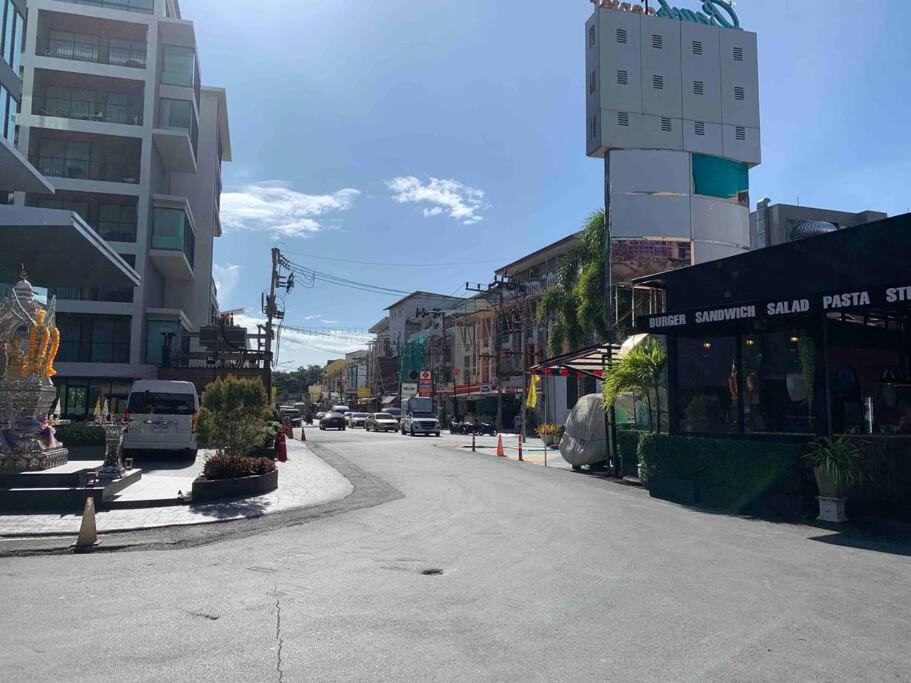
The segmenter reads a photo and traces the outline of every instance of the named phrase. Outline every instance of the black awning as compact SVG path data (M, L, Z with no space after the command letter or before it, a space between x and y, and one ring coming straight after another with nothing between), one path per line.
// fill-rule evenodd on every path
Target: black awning
M660 333L685 327L794 315L811 315L829 312L886 311L907 305L911 298L911 213L900 216L685 268L637 280L640 285L647 280L653 286L658 282L667 292L666 313L644 317L638 321L639 330Z

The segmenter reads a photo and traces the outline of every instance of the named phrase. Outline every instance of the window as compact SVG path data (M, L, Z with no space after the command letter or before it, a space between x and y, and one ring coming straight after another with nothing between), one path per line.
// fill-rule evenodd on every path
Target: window
M699 338L677 337L678 357L688 359L686 363L679 363L677 367L677 380L678 430L683 433L734 433L739 431L739 418L735 393L731 390L736 383L736 338L731 336Z
M734 96L735 100L739 101L743 101L745 98L745 90L743 86L734 86Z
M183 251L191 268L194 264L195 244L195 236L183 209L160 207L154 207L154 221L152 243L152 248L175 251Z
M705 123L700 121L696 121L698 122L694 122L694 131L695 135L704 136L705 134Z
M616 28L616 39L617 43L626 44L628 41L627 30L620 28Z
M49 56L67 59L95 62L99 61L99 37L94 35L55 30L51 30L49 35L48 50Z
M733 57L734 61L740 61L740 62L744 61L744 53L742 47L733 47Z
M623 127L629 126L629 114L626 112L618 112L618 125Z
M659 34L652 34L651 39L651 44L653 49L663 49L663 36Z
M590 75L589 82L589 93L591 94L595 93L596 89L596 71L592 71Z
M15 119L18 109L18 102L4 86L0 83L0 136L6 139L11 145L15 145Z
M98 110L96 103L96 94L94 90L57 86L47 86L45 93L44 105L42 111L48 115L67 118L84 119L93 118Z
M735 136L738 141L746 141L746 131L745 127L741 126L735 126Z
M136 206L132 204L101 203L98 207L98 218L95 226L99 234L103 239L112 241L135 242L136 238L137 213Z
M0 33L0 54L10 67L18 74L21 62L25 21L23 16L18 10L11 0L0 0L0 21L2 21L2 33Z
M161 83L166 84L187 87L195 87L196 54L193 48L170 45L162 45L162 62Z
M109 42L108 53L108 62L113 65L118 65L144 68L146 65L146 43L142 41L134 41L116 38L111 38Z
M704 82L700 81L693 81L693 94L700 96L704 95Z
M692 41L692 48L691 50L693 55L701 56L703 53L703 43L700 41Z
M672 122L671 118L667 117L661 117L661 130L665 132L672 132Z
M162 98L160 102L159 127L165 129L186 131L190 138L195 154L198 134L198 128L195 114L191 101Z
M692 163L693 190L695 194L705 196L721 198L742 204L748 203L749 181L748 168L745 164L718 157L698 154L692 154Z
M174 338L175 339L179 333L178 323L174 321L167 321L147 320L147 326L146 349L146 364L162 365L165 345L170 335L170 350L176 350Z
M664 85L663 76L659 75L653 75L653 88L659 90L664 90Z
M621 85L628 85L628 72L625 70L617 70L617 83Z
M589 47L593 47L595 44L595 27L593 24L589 29Z

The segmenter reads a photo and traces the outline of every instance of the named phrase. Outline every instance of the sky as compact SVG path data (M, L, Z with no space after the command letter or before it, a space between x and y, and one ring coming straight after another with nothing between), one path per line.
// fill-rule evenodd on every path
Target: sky
M222 235L215 243L215 273L222 310L245 309L239 320L249 324L260 316L260 294L269 284L270 248L276 246L295 263L336 276L397 290L463 294L465 281L488 283L495 269L577 230L587 215L602 205L603 162L585 157L585 23L593 8L587 0L389 0L357 3L331 0L181 0L183 16L195 22L203 83L227 88L233 160L223 166ZM879 210L892 215L911 211L910 92L909 88L911 3L903 0L740 0L735 4L742 28L758 33L763 163L751 171L751 203L763 199L850 211ZM329 359L360 347L359 338L398 296L369 293L316 280L312 288L298 286L285 298L286 324L305 329L346 330L328 336L285 332L279 354L282 370ZM677 0L672 5L698 10L698 0Z

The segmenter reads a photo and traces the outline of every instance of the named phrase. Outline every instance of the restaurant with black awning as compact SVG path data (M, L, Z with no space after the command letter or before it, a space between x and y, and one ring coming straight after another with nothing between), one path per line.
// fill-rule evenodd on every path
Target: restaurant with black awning
M911 440L911 307L911 214L904 215L636 280L636 284L659 288L666 291L666 311L637 320L638 331L666 337L668 350L668 405L671 434L740 435L771 438L839 434L865 434Z

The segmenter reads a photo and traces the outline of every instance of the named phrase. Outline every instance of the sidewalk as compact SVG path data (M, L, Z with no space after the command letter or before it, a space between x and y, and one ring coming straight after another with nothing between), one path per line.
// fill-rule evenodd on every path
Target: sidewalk
M352 493L354 487L341 473L318 457L303 443L296 439L288 441L289 462L277 463L279 471L279 487L275 491L256 497L227 502L196 505L101 511L96 514L98 533L156 528L179 525L195 525L239 519L248 519L296 508L315 506L344 498ZM0 537L16 537L77 534L81 521L81 514L26 514L0 515ZM149 484L153 486L164 485L174 488L188 477L188 470L181 470L182 476L155 476ZM194 469L202 466L198 463L188 469Z
M562 458L559 450L555 447L547 447L545 452L544 444L540 438L528 437L523 440L522 452L524 461L532 464L563 469L571 469L571 465ZM512 460L518 460L518 434L501 434L503 442L505 456ZM495 455L498 441L498 437L478 436L475 441L478 452ZM461 448L471 449L471 439L469 435L467 444L461 444Z

